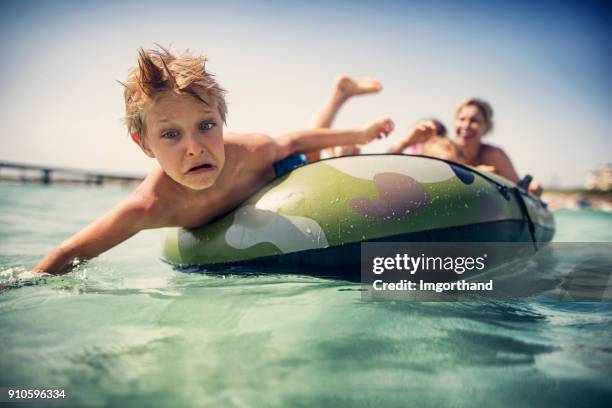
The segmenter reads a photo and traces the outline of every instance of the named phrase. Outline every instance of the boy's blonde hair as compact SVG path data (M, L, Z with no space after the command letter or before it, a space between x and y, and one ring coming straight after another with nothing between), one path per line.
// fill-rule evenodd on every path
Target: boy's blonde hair
M446 137L434 136L424 143L421 150L421 154L425 155L458 162L461 162L465 159L462 151L456 143Z
M224 123L226 122L227 109L225 98L226 91L218 84L213 75L206 71L205 66L207 59L203 56L192 56L188 51L178 57L159 45L159 50L150 50L139 49L138 65L132 68L127 80L123 85L126 110L125 122L130 133L136 134L141 141L146 132L145 125L145 103L150 100L154 100L158 95L164 92L172 92L191 95L209 107L214 102ZM204 99L203 94L207 97L208 101Z

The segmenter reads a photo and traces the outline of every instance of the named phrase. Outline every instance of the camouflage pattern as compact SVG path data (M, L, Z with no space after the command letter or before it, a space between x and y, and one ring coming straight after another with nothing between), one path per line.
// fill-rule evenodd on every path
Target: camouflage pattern
M337 158L316 162L299 168L273 182L245 202L239 207L214 223L192 230L174 228L169 230L164 249L164 259L176 264L195 264L208 265L235 262L319 248L324 248L411 233L495 221L525 219L516 196L512 191L502 195L499 186L467 168L427 157L400 155L364 155ZM554 231L554 218L538 200L525 197L525 203L532 221L539 227L550 232L544 240L550 240ZM500 177L489 175L493 179L509 189L515 185Z

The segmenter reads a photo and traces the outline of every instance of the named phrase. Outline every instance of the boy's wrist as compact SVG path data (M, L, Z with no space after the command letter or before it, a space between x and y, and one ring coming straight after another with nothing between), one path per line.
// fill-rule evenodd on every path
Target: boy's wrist
M359 141L358 144L364 144L368 142L368 129L367 127L365 128L357 129L355 130L356 134L356 139Z

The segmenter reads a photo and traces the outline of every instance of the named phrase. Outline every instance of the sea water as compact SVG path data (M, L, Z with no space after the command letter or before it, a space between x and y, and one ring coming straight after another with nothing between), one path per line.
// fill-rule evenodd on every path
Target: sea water
M0 292L0 387L66 389L68 406L296 406L347 406L354 407L405 406L431 407L604 406L612 399L612 311L611 302L574 303L570 302L362 302L359 283L284 274L238 276L232 273L211 275L180 272L160 260L164 230L145 231L65 276L30 280L28 272L46 252L102 214L129 193L125 188L23 185L0 183L0 283L9 286ZM556 211L557 241L612 241L612 213L585 211Z

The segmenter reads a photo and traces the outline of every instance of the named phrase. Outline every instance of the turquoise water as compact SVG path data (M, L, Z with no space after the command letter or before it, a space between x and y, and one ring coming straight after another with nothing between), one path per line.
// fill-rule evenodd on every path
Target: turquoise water
M612 305L608 303L472 302L468 303L362 302L358 284L290 275L254 276L213 276L178 272L159 260L164 231L145 231L65 277L28 280L28 271L51 248L101 214L129 193L122 189L0 184L0 281L13 287L0 293L0 387L59 387L67 389L70 406L348 406L352 407L399 406L431 407L604 406L612 400ZM557 241L612 241L612 214L588 211L558 211Z

